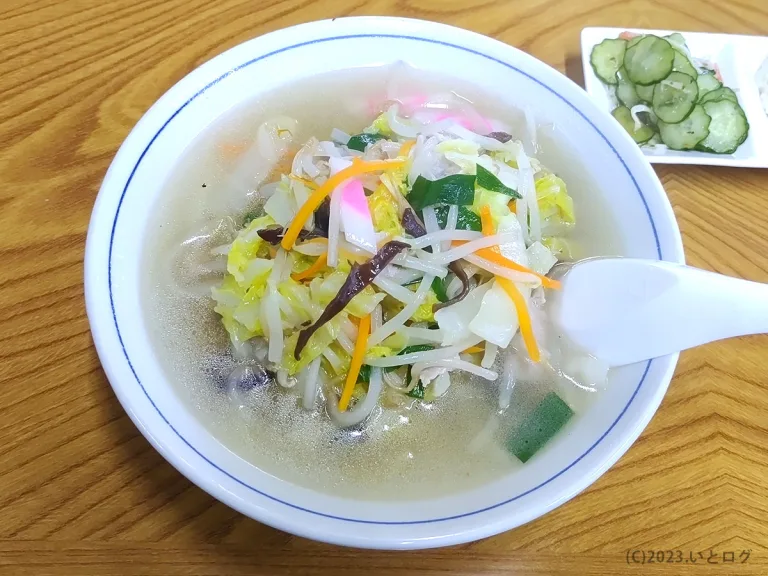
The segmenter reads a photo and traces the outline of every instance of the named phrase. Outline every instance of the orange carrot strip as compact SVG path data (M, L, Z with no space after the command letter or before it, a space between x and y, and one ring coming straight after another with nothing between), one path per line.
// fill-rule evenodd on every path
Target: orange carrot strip
M474 353L483 352L484 348L480 346L472 346L462 351L465 353L471 354Z
M485 236L489 236L494 234L495 230L489 206L484 204L481 209L481 224L482 234Z
M280 245L286 250L290 250L296 241L303 225L311 215L330 194L338 186L350 178L371 172L382 171L401 166L405 164L405 160L376 161L366 162L357 160L353 162L352 166L340 171L311 193L308 199L299 209L295 217L286 231Z
M327 253L322 253L311 266L304 271L292 274L291 277L296 281L300 281L306 278L314 277L316 274L326 266L327 258Z
M489 248L485 248L475 251L476 255L493 263L520 272L530 274L537 277L541 280L543 287L554 289L559 289L561 286L560 282L538 273L509 259ZM466 243L466 241L457 241L452 242L452 246L459 246Z
M512 213L516 213L516 200L512 200L508 203L508 207Z
M417 142L414 140L410 140L402 144L398 152L398 156L407 156L415 144Z
M516 309L522 337L531 360L535 362L539 362L541 358L540 352L533 332L531 319L524 296L513 282L505 278L496 276L496 281L502 287L513 302Z
M341 396L339 400L338 408L341 413L347 410L347 409L362 366L367 346L371 323L371 317L370 314L361 318L359 323L358 334L344 388Z

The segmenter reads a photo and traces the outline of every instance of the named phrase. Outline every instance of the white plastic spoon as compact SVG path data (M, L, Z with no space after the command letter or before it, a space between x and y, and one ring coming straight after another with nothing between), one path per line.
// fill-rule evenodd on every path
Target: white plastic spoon
M579 261L561 271L562 290L550 292L550 311L554 326L576 346L613 366L620 366L661 356L725 338L768 332L768 285L729 277L687 266L659 261L624 258L596 258Z

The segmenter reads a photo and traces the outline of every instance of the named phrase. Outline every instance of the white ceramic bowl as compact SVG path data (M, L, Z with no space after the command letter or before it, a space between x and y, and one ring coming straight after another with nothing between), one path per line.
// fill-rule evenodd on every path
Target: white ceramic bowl
M627 256L684 261L680 234L663 188L636 145L608 114L598 109L578 86L556 71L517 49L478 34L435 23L391 18L352 18L312 23L274 32L237 46L196 69L167 92L142 118L120 149L105 178L92 215L86 249L85 284L88 316L99 356L119 400L142 433L173 466L210 494L252 518L298 535L344 545L377 548L422 548L454 544L486 537L523 524L565 502L592 483L625 452L654 415L671 378L678 356L667 357L614 371L608 391L568 433L557 438L519 474L455 496L404 502L376 502L334 497L287 483L263 472L233 454L214 439L172 391L149 345L139 299L141 245L149 212L184 147L224 111L255 95L314 73L404 60L417 67L459 78L520 106L530 105L539 119L555 123L575 146L572 153L600 186L593 193L611 195L610 210L620 225Z

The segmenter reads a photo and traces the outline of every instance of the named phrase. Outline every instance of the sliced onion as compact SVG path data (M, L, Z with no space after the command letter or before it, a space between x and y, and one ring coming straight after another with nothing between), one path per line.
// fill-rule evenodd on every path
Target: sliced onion
M494 381L499 377L496 372L486 369L464 360L455 357L427 362L418 362L413 364L412 369L412 379L417 379L421 372L427 368L438 367L445 367L454 370L460 370L468 372L490 381Z
M354 343L344 331L345 330L341 330L337 336L337 340L341 346L350 356L353 354L355 345Z
M366 358L365 363L372 366L381 367L391 367L407 365L417 362L428 362L456 357L462 351L481 342L482 339L474 336L454 345L425 351L379 358Z
M532 274L521 272L495 264L478 256L472 254L464 257L464 260L476 266L493 274L510 280L517 283L522 283L534 286L541 285L541 279Z
M499 397L498 401L500 410L506 410L510 403L515 382L514 375L514 364L515 366L514 354L510 353L505 359L504 366L499 384Z
M521 222L526 241L526 245L533 241L539 241L541 238L541 226L540 215L534 181L533 172L529 158L521 147L517 155L517 160L518 168L520 172L521 194L526 198L528 211L528 222Z
M443 253L436 255L423 254L420 258L422 260L428 260L430 263L444 266L456 260L461 259L481 249L512 242L518 239L517 234L507 233L502 233L489 236L483 236Z
M480 365L484 368L490 368L494 364L498 351L499 347L495 344L491 342L486 341L484 354Z
M416 297L415 293L407 288L380 275L374 279L373 284L394 298L403 303L408 304L414 301Z
M438 329L418 328L405 326L397 332L407 337L409 345L413 344L430 343L435 343L440 344L443 342L444 334L442 330Z
M427 235L434 234L440 231L440 229L434 207L430 206L425 206L422 211L423 218ZM441 244L439 241L435 241L431 245L433 254L441 253Z
M329 213L328 238L327 255L327 263L329 267L335 268L338 264L338 249L341 231L341 215L342 191L337 187L331 194L331 199Z
M449 209L446 222L445 231L455 231L458 220L458 205L452 204ZM442 244L442 251L448 251L451 247L451 241L445 240Z
M431 286L434 277L427 275L422 280L416 292L412 301L407 304L401 311L392 318L386 322L377 330L370 335L368 342L369 346L376 345L404 325L407 320L413 315L421 304Z
M427 274L443 278L449 273L446 267L423 260L419 258L401 253L392 262L404 267L422 271Z
M275 300L274 293L268 293L262 298L261 305L261 312L262 318L266 321L268 345L268 353L267 357L270 362L279 363L282 358L284 345L282 324L279 305Z
M313 410L316 401L319 388L319 374L321 358L319 357L312 361L309 365L302 370L299 375L299 381L302 391L302 407L306 410Z
M398 284L403 285L419 280L424 276L424 272L408 269L393 265L388 265L380 276L382 276L389 279Z
M445 229L416 238L412 239L405 239L404 241L410 244L415 249L420 249L432 244L435 242L469 241L475 240L483 237L482 233L468 230L453 230Z
M332 140L338 143L346 146L350 140L351 136L345 132L337 128L333 128L331 132L331 136Z
M381 370L373 368L371 372L368 391L364 399L351 409L341 413L338 408L338 398L335 393L329 394L327 405L327 411L332 421L340 427L345 428L359 424L369 417L376 406L383 387Z
M382 309L381 304L377 304L372 313L372 317L371 330L374 331L379 328L380 328L383 322L383 313Z

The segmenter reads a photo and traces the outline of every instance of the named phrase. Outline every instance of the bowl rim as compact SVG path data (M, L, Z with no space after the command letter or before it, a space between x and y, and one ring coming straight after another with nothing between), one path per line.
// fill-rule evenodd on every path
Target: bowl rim
M126 149L137 145L132 138L169 94L194 73L193 71L163 95L145 114L123 143L104 179L89 226L86 248L85 287L88 316L99 357L119 400L135 424L161 454L184 475L215 497L247 515L284 530L307 537L339 544L381 548L421 548L459 543L491 535L516 526L542 514L565 501L543 506L529 518L520 522L511 518L501 525L475 527L459 534L452 534L437 542L405 542L358 540L349 535L321 535L290 514L280 514L263 517L244 507L238 499L233 498L197 468L180 458L161 441L156 430L151 430L138 411L133 409L131 400L120 382L122 378L112 365L111 352L103 346L100 336L102 327L93 293L97 277L104 274L95 271L93 243L97 241L94 229L100 215L99 204L112 186L111 179L115 166L126 162ZM355 17L336 20L347 22L353 21L364 32L344 36L344 38L385 37L414 39L455 48L494 60L527 76L559 96L588 122L592 123L579 108L543 82L511 64L488 55L474 48L442 39L459 32L465 37L469 34L476 43L501 45L511 58L536 59L531 56L491 38L443 24L418 20L384 17ZM677 358L668 356L665 372L658 380L656 396L646 408L633 430L621 439L624 447L614 452L580 481L572 483L575 487L568 500L588 486L619 458L639 435L655 412L674 371ZM166 121L146 146L123 189L124 196L140 163L159 134L183 108L220 80L244 67L271 55L297 47L342 38L331 33L320 33L321 37L285 46L271 53L263 54L224 73L195 93ZM207 463L244 486L291 508L345 522L372 524L417 524L447 520L483 513L488 508L457 516L412 522L381 522L331 516L279 500L244 483L216 465L191 445L171 424L155 405L155 408L167 426ZM663 189L648 163L644 159L640 166L652 174L657 184L655 192L661 194L668 210L663 223L671 237L668 259L683 262L682 242L677 224ZM211 67L242 46L279 33L291 32L297 38L315 35L334 20L323 20L299 25L259 37L239 45L217 56L202 66ZM610 433L626 411L642 385L653 361L649 361L634 394L612 425L590 449L544 484L563 474L588 454ZM385 23L391 27L403 22L416 23L425 30L423 36L374 32ZM114 217L109 251L110 263L108 275L112 316L122 345L111 292L111 256L116 222L123 196ZM658 253L662 256L656 225L640 186L635 182L653 227ZM496 508L523 497L537 489L542 485L492 506ZM123 345L123 351L136 381L142 386ZM633 180L635 176L614 147L617 156ZM613 149L610 140L593 125ZM144 390L151 404L155 404ZM635 153L642 159L641 151Z

